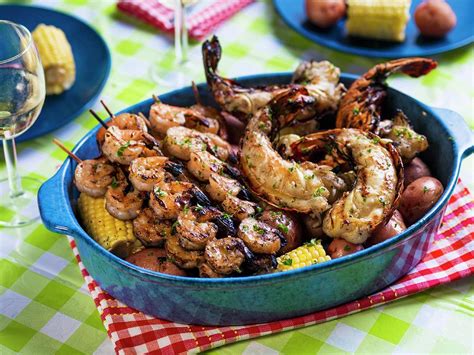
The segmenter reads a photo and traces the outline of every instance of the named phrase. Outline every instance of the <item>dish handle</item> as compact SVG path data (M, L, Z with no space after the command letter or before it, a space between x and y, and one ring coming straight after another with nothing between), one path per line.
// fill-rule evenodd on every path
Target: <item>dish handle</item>
M448 128L452 135L453 136L449 138L454 140L458 146L460 151L461 159L466 157L474 153L474 134L461 115L453 111L447 109L441 108L432 108L443 120L447 124Z
M66 189L63 180L63 176L66 164L63 164L62 168L52 177L42 184L38 192L38 205L41 218L47 229L54 232L75 236L81 236L81 231L82 229L74 217L73 211L71 210Z

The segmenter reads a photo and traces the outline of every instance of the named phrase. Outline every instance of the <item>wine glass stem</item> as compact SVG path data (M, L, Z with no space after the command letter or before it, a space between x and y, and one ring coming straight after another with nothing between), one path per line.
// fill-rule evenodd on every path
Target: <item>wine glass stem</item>
M3 139L3 149L4 153L7 172L10 191L10 198L13 199L22 195L23 191L21 184L21 179L17 171L17 155L15 142L14 137L10 139L11 144L11 148L8 143L9 140Z
M175 10L174 14L175 16L174 20L175 38L175 55L177 63L180 64L184 63L187 59L188 43L188 38L186 22L184 6L181 0L175 0Z

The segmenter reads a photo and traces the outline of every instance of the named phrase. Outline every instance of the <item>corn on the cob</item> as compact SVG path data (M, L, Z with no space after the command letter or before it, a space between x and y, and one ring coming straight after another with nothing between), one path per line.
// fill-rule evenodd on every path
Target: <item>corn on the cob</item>
M326 253L320 242L322 241L313 239L309 242L277 258L277 264L278 262L277 271L285 271L294 269L330 260L331 259Z
M122 221L110 215L105 208L105 199L102 197L96 198L83 193L79 196L78 203L78 208L85 230L100 244L105 248L117 255L123 258L142 249L144 245L134 236L132 223L129 221Z
M68 89L73 85L76 76L75 65L71 47L63 31L53 26L49 26L41 24L36 27L32 34L42 62L45 74L46 86L47 94L59 94Z
M406 25L410 17L409 12L410 4L411 0L348 0L348 4L346 28L349 35L378 39L385 40L389 40L402 42L405 38L405 31Z

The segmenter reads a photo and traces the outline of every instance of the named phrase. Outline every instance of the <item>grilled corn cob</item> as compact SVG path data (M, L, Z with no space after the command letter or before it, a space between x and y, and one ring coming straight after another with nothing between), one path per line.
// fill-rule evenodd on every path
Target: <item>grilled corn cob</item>
M75 80L75 64L72 52L71 47L64 33L61 29L51 26L41 24L36 27L32 34L42 62L45 74L46 86L47 94L59 94L68 89L72 86Z
M100 244L106 249L123 258L144 248L139 240L134 236L132 223L129 221L122 221L110 215L105 208L105 200L103 197L95 198L83 193L79 196L78 203L79 213L86 231Z
M348 7L347 14L348 18L346 22L346 28L349 35L385 40L397 41L401 42L405 40L405 30L409 17L410 0L347 0Z
M285 271L294 269L330 260L331 259L326 253L321 244L320 240L313 239L309 242L277 258L277 264L278 262L277 271Z

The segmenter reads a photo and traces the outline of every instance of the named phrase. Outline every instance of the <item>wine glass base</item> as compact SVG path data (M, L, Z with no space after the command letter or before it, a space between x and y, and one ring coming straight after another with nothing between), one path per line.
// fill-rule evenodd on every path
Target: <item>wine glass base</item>
M158 67L154 65L150 67L150 76L153 81L157 84L160 90L158 91L161 93L174 89L178 89L187 86L191 85L191 81L190 72L192 70L190 62L186 62L178 65L171 71L167 73L162 72Z
M8 179L4 179L0 180L0 227L15 228L28 225L38 220L40 216L37 201L37 193L42 183L40 180L28 177L22 177L21 182L23 189L23 193L15 198L11 198L9 194L10 190L9 186Z

